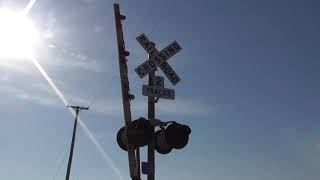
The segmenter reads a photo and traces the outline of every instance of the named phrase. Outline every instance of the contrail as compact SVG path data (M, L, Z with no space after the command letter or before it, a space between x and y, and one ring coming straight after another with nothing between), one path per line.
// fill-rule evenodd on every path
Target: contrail
M30 11L33 6L36 2L36 0L30 0L29 2L22 12L24 14L22 15L27 15Z
M81 119L79 116L78 120L81 127L84 131L91 141L96 147L103 158L114 172L118 177L121 180L123 180L124 179L120 172L120 171L116 166L112 159L102 147L93 134L87 126ZM54 83L40 64L35 57L31 57L31 59L33 63L50 86L54 91L61 101L63 102L64 106L65 106L69 105L68 101L65 98L61 92ZM71 112L74 117L76 116L75 112L71 109L68 110Z
M59 98L63 103L65 106L69 105L69 104L61 92L56 86L48 75L36 59L37 58L31 57L31 59L34 64L39 71L45 79L49 84L50 86L54 91Z

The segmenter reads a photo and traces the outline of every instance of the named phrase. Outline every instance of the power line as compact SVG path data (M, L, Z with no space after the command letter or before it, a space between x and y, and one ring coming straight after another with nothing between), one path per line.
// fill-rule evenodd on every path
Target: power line
M70 146L68 146L67 151L65 153L64 157L59 166L54 176L53 175L53 180L55 180L55 179L63 165L66 159L68 153L70 149Z

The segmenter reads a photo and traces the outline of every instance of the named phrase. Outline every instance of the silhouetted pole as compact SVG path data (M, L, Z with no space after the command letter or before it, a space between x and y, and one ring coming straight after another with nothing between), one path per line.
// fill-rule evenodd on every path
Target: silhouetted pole
M152 173L147 175L147 180L154 180L155 178L155 148L154 135L153 135L151 140L148 146L148 165L152 167L153 172ZM148 119L155 119L155 99L156 98L148 96ZM153 72L149 73L149 81L148 85L150 86L154 86L155 72L154 70ZM154 128L153 126L153 130L154 132ZM150 56L149 57L150 59Z
M71 169L72 161L73 157L74 147L75 142L76 134L78 119L78 115L81 110L87 110L90 108L88 107L72 106L67 106L74 109L76 113L75 118L75 120L73 130L71 146L69 157L67 169L66 176L65 180L69 180Z
M120 76L122 92L123 108L124 112L124 116L126 131L127 131L128 126L131 124L132 120L131 114L130 101L135 97L129 93L130 89L129 90L128 70L126 60L126 56L130 55L128 54L130 53L125 50L124 38L123 37L122 20L125 20L125 16L121 15L120 11L119 4L115 3L114 6L115 23L116 29L118 47L119 61ZM138 154L139 157L139 151L137 148L137 154L136 155L135 147L130 143L129 138L127 138L128 142L127 141L127 146L129 165L130 175L133 180L140 180L139 166L136 156Z
M137 176L136 180L141 180L140 165L140 149L139 146L136 150L136 158L137 172Z

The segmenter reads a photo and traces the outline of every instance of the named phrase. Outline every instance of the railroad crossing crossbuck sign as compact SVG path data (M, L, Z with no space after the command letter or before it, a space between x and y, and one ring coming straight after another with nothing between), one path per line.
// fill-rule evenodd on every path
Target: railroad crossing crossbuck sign
M175 41L159 52L155 47L155 44L148 39L145 35L146 34L142 34L136 38L137 40L148 53L150 56L150 58L135 69L136 73L138 74L140 78L142 78L149 74L150 72L155 71L159 66L166 76L171 82L174 86L175 85L182 80L180 78L173 69L166 61L181 50L182 49L180 45Z

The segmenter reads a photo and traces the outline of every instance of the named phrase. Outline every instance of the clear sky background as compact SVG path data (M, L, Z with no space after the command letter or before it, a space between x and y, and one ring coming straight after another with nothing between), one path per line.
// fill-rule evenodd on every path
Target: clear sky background
M120 1L121 12L128 17L124 24L125 44L131 54L128 58L128 64L131 89L136 98L132 103L132 112L133 118L147 115L147 98L141 95L141 86L146 83L146 79L140 79L133 69L147 59L147 54L134 38L144 32L156 45L159 50L177 39L183 50L168 61L183 80L174 88L166 78L165 86L176 90L176 101L160 100L156 107L156 117L165 120L174 120L191 125L192 131L189 143L185 149L172 151L169 155L156 154L156 179L215 180L318 180L320 176L320 138L319 103L320 99L319 70L320 46L319 0L299 0L215 0L211 1L171 0ZM125 180L129 179L127 154L118 147L116 140L116 132L124 125L120 87L116 38L113 11L113 1L107 0L38 0L30 11L29 16L42 34L42 42L37 46L36 57L70 103L80 105L89 105L91 109L80 113L81 117L113 162L107 162L80 127L77 136L71 179L120 180L121 178L113 169L117 169ZM10 180L56 180L65 178L66 166L65 155L70 143L73 124L73 118L29 59L10 60L1 58L0 63L0 122L0 178ZM28 3L28 0L1 1L0 5L21 11ZM142 161L146 160L145 147L142 153Z

